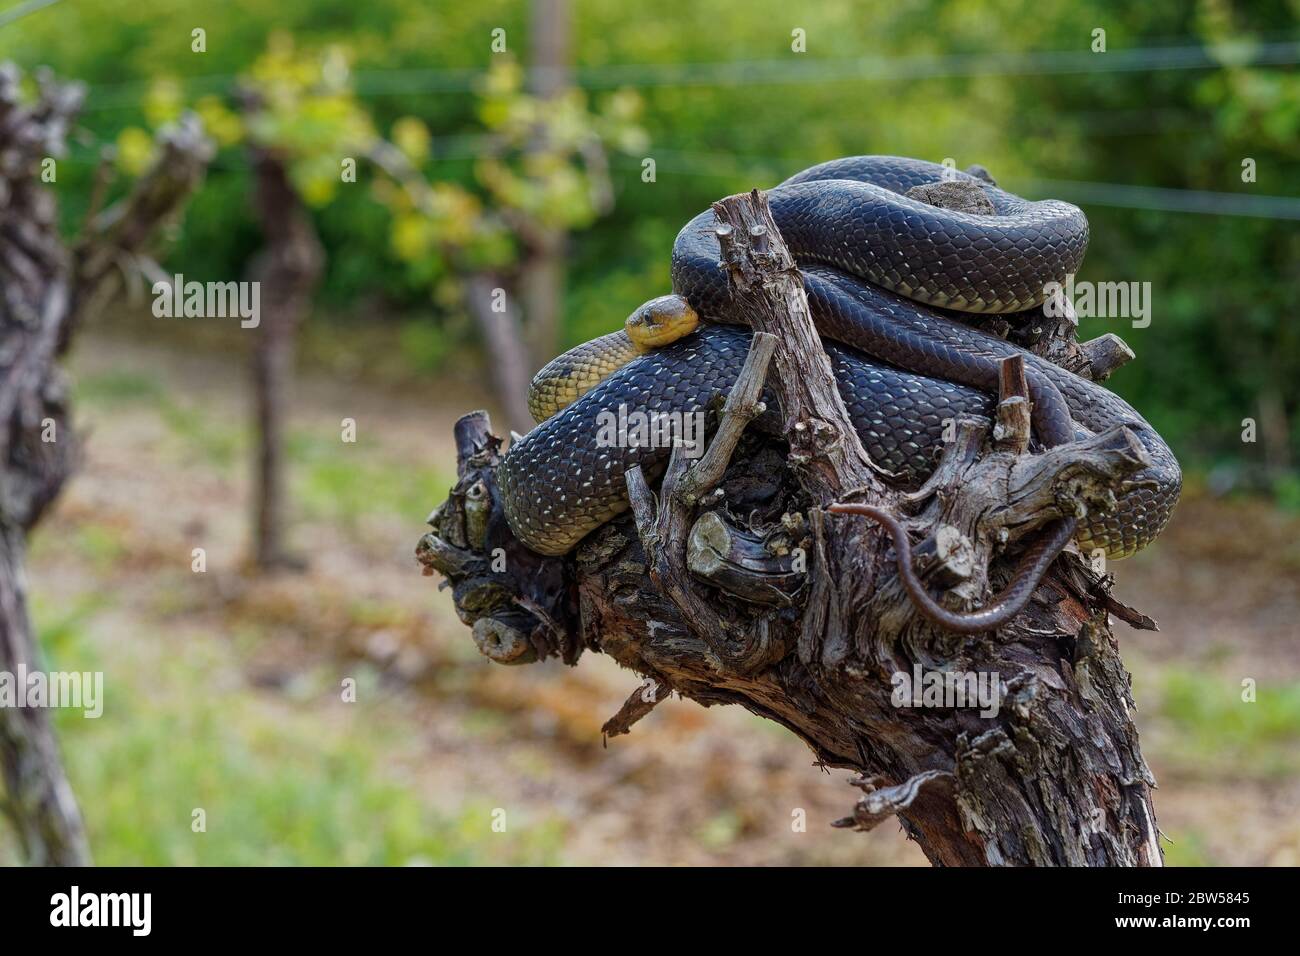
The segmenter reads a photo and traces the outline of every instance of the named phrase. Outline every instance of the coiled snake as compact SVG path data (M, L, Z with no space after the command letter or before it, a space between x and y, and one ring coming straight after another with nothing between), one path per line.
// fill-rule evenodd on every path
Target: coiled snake
M1181 476L1177 461L1159 435L1131 406L1104 388L960 320L959 312L1007 313L1041 307L1047 286L1077 272L1086 249L1089 229L1082 211L1066 202L1027 202L979 178L919 160L868 156L837 160L810 168L767 193L772 215L800 268L815 323L825 338L841 393L866 450L881 469L914 487L934 469L946 421L962 414L991 415L1001 359L1016 352L1024 355L1035 439L1047 448L1123 423L1132 428L1153 463L1136 477L1113 511L1057 521L1022 564L1035 580L1071 535L1086 550L1101 548L1111 557L1127 557L1151 542L1166 524L1179 496ZM673 245L673 295L646 304L629 319L629 329L640 331L639 344L623 330L587 343L554 360L536 377L530 404L540 424L513 444L496 472L507 519L518 539L543 554L564 554L591 531L628 508L624 474L635 463L653 473L665 464L671 447L609 441L599 422L637 411L679 422L731 388L744 361L750 333L727 326L746 323L733 309L710 210L688 223ZM904 194L914 187L952 178L978 184L991 207L985 215L939 208ZM706 324L677 341L657 348L655 330L676 320L699 316ZM964 628L953 614L939 622L960 630L986 630L1009 616L984 609ZM900 547L900 572L916 584ZM923 608L927 595L908 587Z

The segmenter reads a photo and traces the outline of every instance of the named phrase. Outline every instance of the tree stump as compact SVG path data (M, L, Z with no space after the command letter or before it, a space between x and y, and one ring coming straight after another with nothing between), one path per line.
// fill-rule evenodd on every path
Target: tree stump
M1109 596L1110 579L1070 549L1058 560L1013 624L976 636L941 631L917 614L899 581L888 535L867 520L828 513L828 505L846 501L876 505L900 516L910 533L918 573L952 608L967 608L1004 584L1023 542L1050 523L1110 505L1123 482L1146 464L1144 449L1123 427L1040 454L1029 454L1029 407L1020 362L1005 364L996 420L955 420L937 468L921 489L895 489L874 468L851 426L811 318L799 274L761 194L754 192L715 203L718 235L738 306L747 310L756 333L744 370L716 418L707 452L697 462L675 449L657 495L638 467L627 475L631 512L603 526L564 558L542 558L512 538L493 478L501 447L484 412L468 414L456 426L459 479L416 548L426 574L442 573L482 653L498 663L527 663L556 656L573 665L584 650L602 652L646 679L604 729L618 736L674 692L704 705L735 704L781 724L805 741L823 766L856 770L862 795L838 826L867 831L894 815L935 865L1161 865L1162 859L1150 790L1155 784L1138 747L1129 682L1110 623L1110 614L1143 628L1155 624ZM1068 322L1038 337L1037 353L1114 363L1118 348L1081 352ZM768 369L783 415L784 441L748 432Z

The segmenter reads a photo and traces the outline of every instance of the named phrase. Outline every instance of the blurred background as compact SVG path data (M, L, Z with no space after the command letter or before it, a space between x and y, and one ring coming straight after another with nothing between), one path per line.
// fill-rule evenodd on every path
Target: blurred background
M749 863L925 864L895 827L861 835L831 830L856 793L784 731L748 714L673 701L605 749L598 729L639 681L602 658L506 669L479 658L447 595L419 575L412 548L455 476L450 426L462 412L488 406L498 428L526 429L516 396L529 375L556 351L616 328L641 301L669 291L669 252L676 230L711 201L844 154L887 153L986 166L1006 189L1079 203L1093 228L1082 280L1151 283L1151 323L1082 318L1081 339L1116 331L1139 356L1108 382L1149 418L1179 453L1189 485L1171 527L1154 547L1114 567L1120 597L1160 621L1158 635L1119 629L1171 865L1300 863L1300 325L1293 315L1300 287L1300 4L1292 0L1125 3L828 2L673 0L638 6L607 0L303 0L210 2L38 0L0 11L0 58L88 85L80 127L52 185L69 230L149 165L155 131L193 110L220 147L202 190L126 296L84 329L72 359L75 416L89 439L83 467L32 542L32 606L48 668L105 671L105 716L56 715L62 750L100 864ZM302 305L249 330L230 318L156 318L149 283L158 274L202 281L291 281ZM297 274L267 273L284 247L306 250ZM0 826L0 862L17 862L16 846ZM253 463L270 443L280 459L270 473ZM191 811L206 809L207 833L191 832ZM202 546L208 571L191 572L191 549ZM340 700L344 678L357 681L356 703ZM807 810L807 832L792 831L793 809ZM508 811L507 832L491 829L496 808ZM355 442L339 440L343 420L355 421ZM266 518L266 482L282 490Z

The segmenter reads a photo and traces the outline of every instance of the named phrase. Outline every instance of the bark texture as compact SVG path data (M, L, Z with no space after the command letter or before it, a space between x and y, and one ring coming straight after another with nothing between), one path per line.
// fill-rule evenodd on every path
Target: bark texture
M311 217L291 181L283 158L267 148L254 150L255 206L266 244L252 263L250 279L260 283L261 314L252 355L253 415L257 446L254 481L253 556L256 566L263 569L295 568L303 562L290 553L286 540L287 513L284 447L298 331L309 310L324 267L324 253Z
M1112 492L1144 464L1142 447L1123 428L1038 455L1028 454L1029 413L1020 362L1005 365L996 422L973 418L955 421L937 470L920 490L894 489L876 472L852 429L812 322L798 273L760 193L715 203L718 234L734 290L757 332L745 370L718 415L712 443L698 463L674 453L657 495L637 468L627 476L632 513L602 527L565 558L542 558L513 540L501 510L493 477L500 446L483 412L468 415L456 426L460 478L416 549L427 573L442 573L482 653L500 663L526 663L555 655L573 664L584 649L608 654L646 679L605 729L618 736L674 692L705 705L736 704L785 726L807 743L822 765L856 770L861 797L837 826L865 831L894 816L935 865L1160 865L1162 858L1150 795L1154 781L1143 760L1131 716L1133 700L1108 615L1145 627L1152 622L1109 597L1110 579L1070 551L1059 558L1020 617L994 633L966 637L937 629L917 613L899 583L889 539L866 520L826 512L837 500L873 504L899 515L911 531L917 570L951 608L982 603L1006 582L1019 549L1050 521L1108 504ZM784 442L745 430L768 372L784 413ZM931 700L921 692L933 675L970 689L981 678L999 691L995 713L968 700ZM1028 333L1040 355L1078 356L1071 322ZM912 695L899 693L902 675L921 680Z
M466 285L466 299L468 307L480 329L486 346L495 391L510 428L526 431L534 424L526 402L531 367L534 363L527 347L522 320L512 298L507 294L503 280L497 275L480 272L469 276Z
M158 160L122 202L100 213L96 199L81 236L69 249L58 234L56 204L47 183L57 182L57 164L82 98L82 88L38 73L39 94L33 103L23 101L18 69L5 64L0 67L0 671L43 670L28 608L24 564L28 535L58 495L78 461L78 441L71 426L67 382L60 363L82 318L98 309L119 290L123 277L136 274L152 240L175 216L197 186L212 150L195 123L187 120L161 134ZM3 808L15 829L26 860L37 865L84 865L91 861L80 811L63 769L47 710L33 707L0 707L0 768L4 782Z

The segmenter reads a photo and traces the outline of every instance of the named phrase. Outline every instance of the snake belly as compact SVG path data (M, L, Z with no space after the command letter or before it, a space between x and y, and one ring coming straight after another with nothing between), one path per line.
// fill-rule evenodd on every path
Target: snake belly
M1002 357L1023 353L1034 410L1034 435L1043 446L1058 444L1123 423L1132 429L1152 459L1109 513L1088 513L1075 537L1084 550L1102 549L1111 557L1126 557L1152 541L1168 522L1182 485L1177 460L1158 434L1123 400L1101 387L960 320L958 311L1004 313L1040 306L1046 286L1079 269L1089 234L1082 212L1067 203L1025 201L976 178L930 163L893 157L855 157L815 166L767 193L772 215L800 267L818 332L852 348L827 347L853 423L873 461L908 484L918 482L931 472L941 449L943 420L961 413L989 415ZM735 382L749 337L708 325L684 341L636 359L513 445L498 471L507 519L523 543L544 554L564 554L593 529L628 508L623 475L635 463L652 472L667 462L667 447L617 447L597 442L598 421L621 409L663 415L697 412ZM745 317L733 308L710 210L686 224L673 246L673 286L706 321L744 325ZM977 182L995 210L991 217L940 209L901 195L913 186L953 178ZM592 362L590 342L580 359Z

